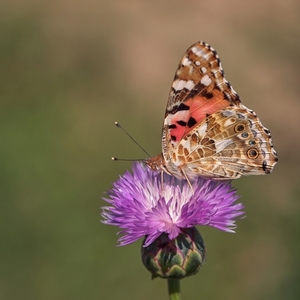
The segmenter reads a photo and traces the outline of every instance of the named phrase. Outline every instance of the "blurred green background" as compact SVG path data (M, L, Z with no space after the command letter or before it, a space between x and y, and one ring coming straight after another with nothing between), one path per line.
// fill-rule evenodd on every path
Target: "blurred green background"
M300 299L299 229L300 225L299 186L300 70L300 2L291 0L241 1L236 0L222 1L119 1L66 1L13 0L1 1L0 22L0 133L0 177L1 181L0 218L0 299L167 299L167 282L161 279L152 280L140 260L140 241L125 247L115 247L118 229L100 223L99 209L104 203L101 198L112 182L131 165L125 162L111 162L110 157L140 158L145 156L124 134L115 128L114 121L119 121L152 155L159 154L161 126L170 85L180 58L189 46L200 39L208 42L218 51L228 79L246 106L256 111L265 126L271 130L275 147L279 155L279 162L270 176L242 178L234 182L246 208L247 218L238 222L237 234L228 234L212 228L201 228L208 252L206 263L198 274L182 281L182 299Z

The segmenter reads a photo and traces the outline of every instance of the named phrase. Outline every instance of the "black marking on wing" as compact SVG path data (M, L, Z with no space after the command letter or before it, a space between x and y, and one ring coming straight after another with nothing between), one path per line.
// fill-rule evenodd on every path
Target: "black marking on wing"
M187 123L188 127L190 128L194 126L195 124L196 126L197 121L192 117L190 117Z
M187 124L188 123L182 120L175 122L181 126L185 127Z
M266 161L263 161L262 166L263 169L265 173L270 173L270 170L267 168L268 166Z
M179 105L175 105L172 109L173 110L166 111L166 114L170 113L171 114L175 114L179 111L186 111L190 109L190 106L187 105L183 103L182 103L178 106Z
M168 126L169 129L173 129L177 128L176 124L172 124Z

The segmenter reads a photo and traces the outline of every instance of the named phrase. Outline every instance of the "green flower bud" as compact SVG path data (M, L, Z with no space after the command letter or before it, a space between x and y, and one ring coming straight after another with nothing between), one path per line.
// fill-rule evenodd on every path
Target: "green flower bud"
M182 279L184 277L196 274L200 269L204 262L205 254L206 253L203 239L195 227L189 228L182 229L180 234L174 239L170 240L167 234L163 233L147 247L142 247L142 261L145 266L152 274L152 279L157 277L166 278Z

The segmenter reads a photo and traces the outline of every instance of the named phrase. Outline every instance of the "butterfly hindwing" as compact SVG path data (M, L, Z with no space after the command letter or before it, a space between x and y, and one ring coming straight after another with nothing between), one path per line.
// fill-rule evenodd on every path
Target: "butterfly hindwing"
M178 145L172 152L172 157L174 164L179 171L182 166L187 166L184 170L188 178L192 179L198 176L217 179L233 179L238 178L242 175L261 175L270 173L277 160L276 155L269 132L261 123L254 112L241 105L239 108L231 107L221 110L207 117L204 121L199 124L180 141Z

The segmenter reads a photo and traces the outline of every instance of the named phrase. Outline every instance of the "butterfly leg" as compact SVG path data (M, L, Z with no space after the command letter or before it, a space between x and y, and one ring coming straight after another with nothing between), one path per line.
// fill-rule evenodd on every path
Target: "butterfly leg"
M194 195L194 190L192 185L187 175L184 170L185 169L181 169L181 171L183 175L187 181Z
M164 187L164 182L163 184L164 180L163 182L164 176L164 171L161 171L161 196L165 195L164 194L164 190L165 192Z

